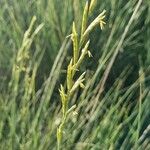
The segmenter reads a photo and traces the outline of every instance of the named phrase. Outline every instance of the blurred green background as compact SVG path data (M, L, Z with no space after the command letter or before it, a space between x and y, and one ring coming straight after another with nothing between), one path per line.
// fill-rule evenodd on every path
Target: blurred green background
M79 32L81 25L82 15L86 0L1 0L0 3L0 145L0 149L56 149L56 128L59 123L61 114L60 109L61 104L58 91L59 85L65 83L66 68L72 54L72 45L68 44L69 39L65 37L71 34L72 22L75 21ZM150 92L149 94L150 84L149 78L150 72L149 68L150 62L150 0L143 0L139 7L129 28L127 29L130 19L134 12L139 0L98 0L93 14L89 17L89 23L101 12L106 8L106 25L102 32L98 26L89 36L91 41L90 50L93 56L92 58L87 58L80 70L87 71L86 80L86 87L83 91L79 89L75 94L70 105L78 103L78 115L69 118L66 127L63 149L73 149L112 150L120 149L125 150L132 149L146 150L150 149L150 106ZM29 26L34 15L37 19L30 34L34 32L40 24L44 25L37 35L33 38L31 46L26 48L28 59L21 58L24 66L29 67L28 71L22 71L17 74L14 68L17 64L17 55L22 46L24 35ZM110 69L108 68L119 43L125 31L128 31L122 42L121 47ZM103 92L99 94L101 86L103 88ZM105 80L104 87L101 85ZM106 72L109 72L107 77ZM98 104L95 107L94 103Z

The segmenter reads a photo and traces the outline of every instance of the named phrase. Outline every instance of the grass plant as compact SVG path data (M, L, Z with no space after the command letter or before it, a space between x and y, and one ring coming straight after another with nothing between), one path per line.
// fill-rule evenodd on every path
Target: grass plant
M148 0L87 0L32 0L28 1L22 0L1 0L0 3L0 103L0 150L53 150L57 149L68 150L74 149L79 150L150 150L150 145L150 66L150 51L149 46L150 32L150 4ZM104 20L108 23L104 26Z

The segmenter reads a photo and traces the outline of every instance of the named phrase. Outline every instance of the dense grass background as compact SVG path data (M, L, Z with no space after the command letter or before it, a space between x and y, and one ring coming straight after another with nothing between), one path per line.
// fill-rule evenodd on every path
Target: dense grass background
M81 69L87 71L86 78L86 86L84 90L79 89L74 95L70 102L70 106L76 103L77 107L76 112L70 115L66 125L63 141L63 148L68 150L72 149L81 150L85 149L98 150L127 150L133 149L146 150L150 149L150 79L150 71L149 69L150 61L150 3L148 0L97 0L96 8L92 16L90 16L89 23L105 8L107 12L106 19L107 24L102 32L98 26L90 35L91 42L90 49L94 58L87 58ZM72 55L72 45L70 41L66 36L70 35L73 20L75 21L79 31L81 25L82 15L85 1L75 0L16 0L1 0L0 3L0 98L0 149L4 150L11 149L15 150L18 149L37 149L41 150L50 149L56 149L56 129L60 122L61 114L61 104L58 89L60 84L65 83L66 67ZM142 2L135 14L134 13L137 3ZM36 16L36 22L32 17ZM30 27L31 22L35 22ZM132 18L132 22L128 21Z

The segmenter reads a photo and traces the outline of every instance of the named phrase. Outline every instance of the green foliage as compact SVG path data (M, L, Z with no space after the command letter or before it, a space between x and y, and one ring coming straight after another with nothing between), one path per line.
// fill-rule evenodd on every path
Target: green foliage
M149 93L150 86L149 65L150 59L149 52L149 42L150 36L149 32L150 18L149 12L150 8L150 4L148 0L130 0L126 1L122 0L91 0L87 1L73 0L32 0L28 1L22 0L1 0L0 3L0 99L0 149L10 149L14 150L19 149L38 149L40 150L57 149L57 137L61 145L60 149L91 150L114 150L119 149L124 150L129 149L150 150L150 92ZM104 23L103 18L107 23L103 29ZM88 54L91 58L86 57ZM106 9L106 16L104 10ZM99 24L102 29L99 28Z

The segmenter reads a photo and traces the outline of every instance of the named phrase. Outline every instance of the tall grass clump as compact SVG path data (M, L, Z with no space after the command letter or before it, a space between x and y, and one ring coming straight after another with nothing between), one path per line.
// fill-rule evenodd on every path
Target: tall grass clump
M139 150L150 150L150 144L150 71L149 41L150 37L149 31L150 19L150 5L148 0L130 0L126 1L122 0L81 0L32 0L28 1L8 0L1 0L0 3L0 103L0 150L23 150L54 150L58 149L67 150L128 150L132 149ZM101 10L106 10L107 14L105 17L105 11ZM107 22L106 26L104 20Z

